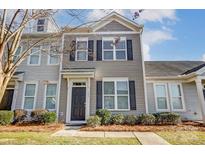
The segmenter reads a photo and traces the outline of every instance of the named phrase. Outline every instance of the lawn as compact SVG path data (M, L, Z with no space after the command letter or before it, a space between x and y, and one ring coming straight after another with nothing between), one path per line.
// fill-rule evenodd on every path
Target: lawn
M177 145L205 145L205 132L199 131L174 131L176 132L170 131L163 131L155 133L157 134L169 142L169 143Z
M134 138L90 138L70 137L54 137L50 135L53 133L49 132L0 132L0 144L3 145L11 144L16 145L24 144L41 145L48 144L67 145L112 145L117 145L115 144L122 145L132 145L141 144Z

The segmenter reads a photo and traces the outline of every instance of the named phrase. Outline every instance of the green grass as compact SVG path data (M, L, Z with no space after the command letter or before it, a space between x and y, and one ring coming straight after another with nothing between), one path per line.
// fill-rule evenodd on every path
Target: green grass
M95 145L113 145L117 144L124 145L130 145L141 144L134 138L92 138L72 137L54 137L50 135L53 133L37 132L1 132L0 135L0 144L6 145L8 144L19 145L23 144L40 145L48 144L67 145Z
M177 145L205 145L205 132L195 131L179 131L173 132L169 131L171 132L161 131L163 132L156 132L156 134L157 134L169 142L169 143Z

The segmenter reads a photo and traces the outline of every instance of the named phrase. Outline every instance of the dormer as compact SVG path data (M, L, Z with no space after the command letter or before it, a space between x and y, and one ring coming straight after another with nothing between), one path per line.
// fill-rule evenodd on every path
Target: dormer
M59 29L58 25L57 25L52 17L43 17L38 19L32 24L34 24L33 27L33 31L31 32L38 33L46 33L53 32L57 32Z

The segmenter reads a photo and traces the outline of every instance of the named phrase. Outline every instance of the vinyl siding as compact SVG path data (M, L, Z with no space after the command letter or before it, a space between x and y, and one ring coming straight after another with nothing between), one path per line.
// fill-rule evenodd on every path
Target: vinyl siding
M202 119L201 112L198 100L197 91L196 86L194 82L190 83L182 83L182 86L184 94L185 107L186 111L184 112L176 112L179 113L182 117L183 119L194 120L200 120ZM154 94L153 83L147 83L147 89L148 105L148 109L149 113L154 113L156 112L155 99Z
M23 81L18 82L18 87L14 90L18 91L16 94L15 99L13 102L14 105L15 103L15 107L16 109L21 108L23 102L24 90L23 92L25 82L34 81L38 81L37 92L36 107L34 108L38 109L43 108L44 102L45 87L45 83L48 81L57 81L58 83L59 77L59 65L47 65L48 56L47 54L43 54L40 59L41 61L40 65L38 66L31 66L27 65L27 60L28 58L25 59L18 68L18 71L22 71L24 72L23 77Z
M126 37L126 39L131 39L133 43L133 61L96 61L96 57L94 57L94 61L78 62L80 61L69 61L69 54L64 54L63 59L63 69L65 70L69 68L95 68L95 77L91 79L90 100L90 114L95 114L96 110L96 81L98 80L102 80L104 76L105 77L128 77L130 81L131 80L135 80L136 102L136 106L137 110L136 111L132 111L124 112L126 114L132 114L130 113L137 114L144 113L145 111L144 92L143 79L142 60L140 44L140 38L139 34L131 34L127 35L121 35L122 37ZM94 40L94 55L96 55L96 44L97 40L101 40L103 36L97 35L89 35L83 37L88 37L88 40ZM72 40L76 40L74 36L70 36L66 35L65 38L65 42L64 40L65 47L63 48L67 48ZM61 96L60 101L62 104L61 100L65 100L66 94L65 96ZM106 37L117 36L113 35L106 35ZM64 110L61 106L60 108L60 112ZM61 89L65 86L61 84ZM81 36L77 36L75 37L80 37Z

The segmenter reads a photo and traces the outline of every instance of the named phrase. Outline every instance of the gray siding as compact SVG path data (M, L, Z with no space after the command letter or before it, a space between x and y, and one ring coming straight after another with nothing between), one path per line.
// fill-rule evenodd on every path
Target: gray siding
M107 31L132 31L132 30L123 25L118 23L119 22L113 21L108 24L97 30L98 32Z
M200 106L199 105L197 93L196 88L196 86L194 82L192 83L183 83L182 86L184 95L185 107L186 111L184 112L177 112L184 118L182 119L196 120L200 120L202 119L201 114ZM147 83L147 91L148 105L148 109L149 113L155 113L156 111L155 101L154 92L153 83Z
M23 95L24 86L25 82L33 81L37 81L38 83L37 91L36 108L43 108L44 99L45 91L44 93L45 87L45 83L48 81L58 81L59 79L59 65L47 65L48 54L42 54L41 57L41 62L40 66L31 66L27 65L27 59L24 60L18 68L18 71L23 71L24 73L23 77L23 81L18 82L18 85L15 90L17 91L15 98L13 101L13 104L15 104L14 108L21 108L24 94Z
M131 80L135 80L136 102L137 111L132 111L126 112L124 112L128 114L132 113L136 114L143 113L145 112L144 93L143 79L142 60L140 44L140 36L137 34L132 34L128 35L121 35L123 38L124 36L128 39L132 39L133 45L133 61L96 61L96 57L94 57L94 61L79 62L75 61L69 61L69 54L64 54L63 59L63 69L65 70L68 68L95 68L95 78L91 79L91 87L90 91L91 95L90 102L90 114L94 114L96 110L96 81L98 80L102 80L104 76L105 77L128 77L130 81ZM94 55L96 55L96 40L101 40L103 36L96 35L90 36L92 35L84 36L84 37L88 37L89 40L94 40ZM71 37L67 35L64 42L65 46L64 48L67 48L72 40L75 40L75 37ZM60 102L62 103L61 99L62 100L65 100L66 95L65 95L60 98ZM64 109L60 107L60 112L64 110ZM111 35L107 36L106 34L107 37L113 36L115 35ZM64 87L64 86L66 85L60 85ZM81 36L76 36L76 37L80 37Z

